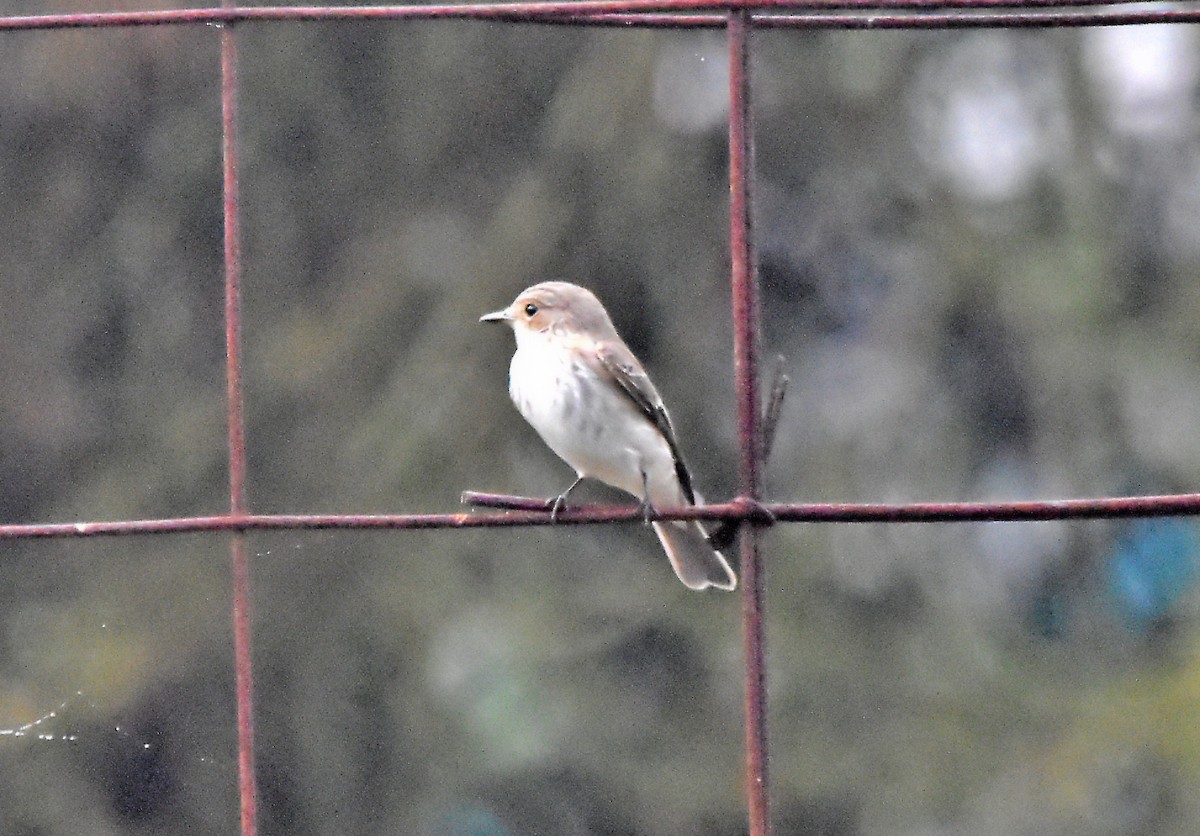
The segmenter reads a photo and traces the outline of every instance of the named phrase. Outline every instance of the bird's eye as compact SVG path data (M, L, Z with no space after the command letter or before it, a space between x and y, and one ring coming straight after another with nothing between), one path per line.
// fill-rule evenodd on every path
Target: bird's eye
M525 305L524 310L525 314L529 317L534 316L538 311L538 306L533 303L529 303Z

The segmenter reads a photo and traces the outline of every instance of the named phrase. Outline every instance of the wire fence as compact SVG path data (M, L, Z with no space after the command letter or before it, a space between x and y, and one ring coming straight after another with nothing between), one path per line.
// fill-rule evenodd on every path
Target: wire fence
M526 24L726 30L730 62L728 135L730 207L731 306L738 437L739 494L731 500L685 509L656 509L655 518L721 521L740 528L744 646L744 689L747 815L752 836L770 833L770 783L768 774L764 574L759 532L770 525L789 522L888 523L1063 520L1200 514L1200 494L978 503L837 504L772 502L763 496L764 436L771 431L761 407L761 332L759 286L755 268L752 34L761 29L851 29L1047 28L1200 22L1200 9L1134 0L1115 6L1102 0L880 0L579 0L572 2L333 7L239 7L228 1L220 8L0 17L0 31L157 26L219 26L224 202L225 329L229 507L227 514L159 519L0 525L0 540L219 532L230 535L241 827L244 836L256 833L258 795L254 764L254 684L250 614L251 568L245 532L271 530L440 529L617 523L643 520L643 510L623 504L568 507L552 521L545 500L465 492L463 502L495 510L443 513L309 515L252 513L246 496L247 462L243 409L238 118L238 32L243 25L314 21L480 20Z

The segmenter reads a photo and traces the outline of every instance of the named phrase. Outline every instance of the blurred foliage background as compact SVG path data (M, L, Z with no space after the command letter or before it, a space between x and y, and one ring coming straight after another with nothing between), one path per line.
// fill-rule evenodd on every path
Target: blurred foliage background
M1183 26L1028 32L757 33L755 43L759 231L768 351L786 354L793 382L768 474L770 497L791 500L1013 499L1194 490L1200 478L1200 210L1199 33ZM240 26L249 499L259 513L453 511L464 488L551 496L572 478L512 409L505 390L511 335L475 323L534 281L565 277L595 289L662 389L705 495L731 496L736 470L728 307L725 50L722 35L439 22ZM592 834L734 834L745 831L741 792L741 647L738 597L684 590L642 526L414 533L282 533L252 536L258 761L263 833ZM780 834L1192 834L1200 821L1200 656L1194 523L1185 520L925 526L778 526L767 535L772 771ZM0 518L12 523L211 514L226 508L217 28L199 26L4 34L0 39L0 370ZM227 547L223 536L4 543L0 593L0 832L50 834L235 833L237 814ZM4 14L94 10L89 4L2 2ZM580 497L617 499L595 485Z

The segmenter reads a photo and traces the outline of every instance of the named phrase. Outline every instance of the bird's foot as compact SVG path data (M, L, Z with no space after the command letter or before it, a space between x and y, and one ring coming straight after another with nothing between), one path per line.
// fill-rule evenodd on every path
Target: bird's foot
M583 480L584 476L579 476L567 489L552 500L546 500L550 504L551 518L552 524L557 522L559 513L567 507L567 497Z
M643 489L643 493L638 505L642 514L644 524L648 526L651 522L651 516L656 513L650 501L649 496L648 476L644 469L641 473Z
M567 500L567 491L555 497L553 500L547 500L550 505L550 514L552 523L557 523L559 513L567 507L566 498Z
M648 498L642 498L639 502L638 507L642 515L643 521L645 525L650 525L652 521L652 516L656 515L656 511Z

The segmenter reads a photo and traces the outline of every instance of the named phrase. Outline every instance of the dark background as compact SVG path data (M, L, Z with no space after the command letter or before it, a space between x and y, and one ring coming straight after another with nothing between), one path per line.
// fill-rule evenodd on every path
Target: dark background
M511 335L475 322L535 281L562 277L594 288L662 390L703 493L721 499L737 490L727 240L726 70L722 33L594 30L458 22L240 25L248 501L256 513L453 512L463 488L551 496L572 477L520 419L505 393ZM1197 29L1177 26L1050 32L757 33L754 38L760 250L768 353L785 353L792 384L767 478L771 499L826 501L1017 499L1195 490L1200 479L1200 166ZM252 535L258 762L263 833L736 834L743 828L740 600L688 591L674 578L650 531L636 526L415 533L284 533ZM776 825L781 834L1191 834L1200 820L1200 660L1193 523L1166 521L921 526L777 526L766 537L770 720ZM218 29L198 26L2 34L0 47L0 520L19 523L210 514L226 510ZM0 831L13 834L234 833L237 811L227 538L202 536L3 543L0 564L0 728L28 733L0 735ZM5 14L96 9L87 4L9 2ZM579 498L618 498L594 485Z

